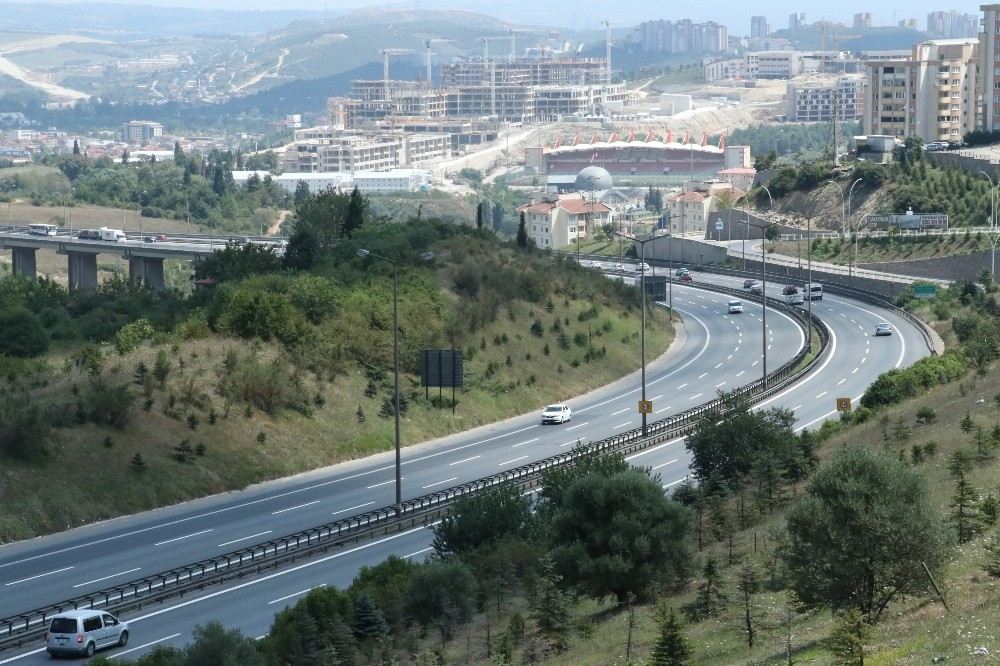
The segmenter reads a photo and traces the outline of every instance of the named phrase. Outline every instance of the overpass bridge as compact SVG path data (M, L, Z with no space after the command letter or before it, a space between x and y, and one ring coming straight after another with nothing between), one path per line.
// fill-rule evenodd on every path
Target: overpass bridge
M280 237L178 234L171 235L126 233L126 240L119 242L78 238L69 230L59 230L55 236L31 234L27 226L2 226L0 230L0 250L12 250L13 274L36 279L36 250L49 249L67 257L70 290L97 290L97 255L102 254L116 255L129 261L129 277L131 281L143 283L157 289L164 288L163 259L177 259L199 261L232 242L258 244L274 248L278 253L283 252L285 239Z

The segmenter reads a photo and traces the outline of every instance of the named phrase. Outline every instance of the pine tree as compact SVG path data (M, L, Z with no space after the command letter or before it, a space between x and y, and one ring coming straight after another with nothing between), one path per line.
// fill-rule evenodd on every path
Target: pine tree
M985 548L987 559L983 566L984 571L994 578L1000 578L1000 529L995 533Z
M960 427L963 433L968 434L972 432L975 427L975 424L970 414L968 412L960 423Z
M836 663L843 666L864 666L864 645L871 637L871 629L863 613L857 609L851 609L841 614L831 634L827 640L827 647L834 655Z
M140 452L136 452L134 456L130 459L130 465L133 470L137 472L142 472L146 470L147 466L145 462L143 457Z
M81 151L78 139L74 139L72 151L73 156L79 156L81 153Z
M539 637L545 641L554 652L561 652L566 649L570 627L570 618L567 598L558 585L562 577L555 573L553 561L548 555L541 560L539 578L531 606L531 616L535 623Z
M368 208L368 201L360 192L356 185L350 195L347 208L344 216L343 229L343 236L349 238L364 225Z
M743 597L744 605L744 622L747 635L748 648L753 648L755 635L752 612L752 598L754 593L758 591L759 585L757 573L752 564L747 564L740 570L737 587Z
M964 474L956 475L956 485L951 504L953 521L955 526L958 543L966 543L972 538L977 529L977 517L975 511L975 506L977 498L977 493L975 489L967 480Z
M130 154L129 156L129 152L127 149L123 149L122 157L121 158L121 163L126 166L129 162Z
M658 635L649 660L650 666L683 666L687 664L691 654L691 650L680 625L672 609L668 612L661 608L658 614Z
M519 223L516 239L516 243L519 248L526 249L528 246L528 236L526 228L526 220L524 212L520 212Z
M698 618L713 617L724 610L728 599L722 589L722 577L714 556L710 555L706 558L702 573L702 581L699 587L696 599L695 606Z
M174 154L174 159L175 165L183 168L185 165L185 155L183 150L180 145L179 141L175 141L173 150Z
M367 649L369 659L371 655L371 649L375 643L388 635L389 627L382 611L377 608L373 600L366 594L361 594L356 598L354 608L354 633L357 638Z
M484 222L483 217L483 205L480 201L476 207L475 222L477 230L482 230Z
M495 202L492 207L492 226L494 231L499 231L503 223L504 211L502 204L498 202Z

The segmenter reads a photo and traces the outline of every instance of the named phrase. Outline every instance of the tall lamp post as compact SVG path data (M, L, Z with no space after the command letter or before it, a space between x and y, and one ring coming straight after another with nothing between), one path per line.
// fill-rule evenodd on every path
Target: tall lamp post
M852 204L853 190L857 184L863 181L863 178L857 178L851 185L848 191L846 220L845 235L850 229L850 219L852 215ZM849 263L849 279L853 284L853 265ZM850 237L846 238L850 243Z
M767 384L767 354L768 342L766 316L767 309L766 298L767 300L766 291L767 282L766 275L766 245L762 243L761 250L762 266L761 270L762 326L762 385L766 390ZM748 220L746 225L761 229L762 235L762 239L766 240L766 230L769 225L764 225L753 223Z
M397 515L401 513L402 490L401 481L400 412L399 391L399 380L400 372L399 349L398 304L398 262L381 255L373 253L366 249L357 249L358 257L366 258L370 256L384 261L390 264L392 268L393 292L393 337L394 359L394 398L395 432L394 438L395 450L395 507Z
M395 507L397 515L401 513L402 491L401 478L400 392L399 388L400 376L399 334L398 317L398 261L365 249L360 248L356 251L358 256L364 258L370 257L384 261L390 264L392 268L393 292L393 338L394 360L394 402L395 424L394 436L395 454ZM420 255L422 261L430 261L435 255L431 252L425 252Z
M646 311L645 270L639 270L640 276L641 322L640 344L641 350L641 403L640 407L644 406L646 402L646 383L645 342L645 315ZM643 240L640 240L634 236L626 236L620 233L619 235L632 241L640 246L640 269L644 261L646 243L657 240L655 235ZM647 436L647 410L641 408L640 411L642 422L642 436Z

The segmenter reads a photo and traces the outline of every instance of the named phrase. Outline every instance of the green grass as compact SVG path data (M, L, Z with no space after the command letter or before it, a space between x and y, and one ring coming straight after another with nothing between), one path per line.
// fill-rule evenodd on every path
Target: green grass
M971 234L967 239L964 233L952 236L943 236L878 239L861 239L858 244L857 260L859 264L935 258L967 254L990 249L991 241L984 235ZM814 260L846 265L854 260L854 244L837 240L814 241L813 252ZM769 244L769 248L777 253L793 257L802 255L804 261L807 250L805 241L781 241Z
M138 397L131 424L120 431L88 424L53 430L49 458L39 466L6 461L0 469L0 503L11 508L0 515L0 542L31 537L97 520L166 505L389 450L393 441L393 419L378 416L381 405L392 394L387 381L373 399L364 395L368 379L356 365L332 378L310 376L304 381L310 395L321 393L325 402L308 418L290 411L273 418L259 412L246 417L243 405L234 405L225 418L225 406L215 389L219 367L227 349L251 350L250 343L216 337L181 344L177 351L167 350L176 365L164 389L155 391L152 411L142 412L143 396ZM535 410L552 401L570 398L615 380L639 365L639 313L600 308L599 317L580 322L577 315L591 307L588 301L557 302L551 314L541 307L515 302L484 330L479 345L466 352L467 387L459 391L456 413L433 406L419 387L419 377L406 375L401 384L411 403L402 424L403 444L413 444ZM75 414L74 384L83 392L88 380L56 354L51 357L52 373L40 401ZM152 368L156 350L146 347L124 357L111 356L106 363L108 377L128 382L140 360ZM646 336L648 359L665 351L673 335L663 313L653 313ZM179 419L163 414L171 393L179 400L188 384L210 402L204 409L181 410ZM206 455L187 465L172 460L172 449L184 438L207 447ZM572 342L575 334L591 335L594 348L607 350L605 358L583 363L584 348ZM551 328L558 317L570 340L570 349L561 349ZM143 474L132 471L128 460L139 451L149 467ZM545 324L543 338L528 331L536 316ZM193 432L186 423L187 413L196 413L202 424ZM220 415L217 425L207 423L210 408ZM263 345L260 354L273 357L276 349ZM355 416L360 405L366 418L361 424ZM113 449L101 444L106 436L113 437ZM260 432L265 433L266 444L257 442ZM67 461L71 461L72 476L67 477Z
M982 573L983 547L991 532L983 532L969 543L954 547L943 577L938 580L952 610L947 611L935 597L909 598L894 603L887 611L867 646L865 663L882 666L931 664L935 658L947 657L946 664L994 664L1000 644L1000 582ZM958 424L967 412L987 430L1000 420L993 396L1000 392L1000 377L995 366L985 378L972 377L942 386L906 402L865 423L840 430L823 443L820 454L824 459L845 445L857 444L886 449L894 454L902 448L908 461L912 444L938 443L937 454L915 466L928 477L932 500L947 515L953 486L945 464L950 453L961 448L970 449L971 437L961 433ZM792 657L797 664L833 665L835 661L823 644L834 625L830 611L805 612L793 605L785 591L764 591L753 596L752 611L758 633L754 648L748 649L743 624L743 608L735 588L735 567L723 567L729 606L718 618L686 625L685 632L693 650L691 665L787 664L785 641L790 629ZM572 610L576 625L589 628L572 634L570 651L541 661L552 666L626 666L627 613L615 611L612 603L583 599ZM734 538L736 559L754 561L767 580L776 531L783 529L783 511L779 511ZM470 664L490 664L483 648L487 624L496 638L506 625L506 616L515 609L524 613L524 599L511 599L501 619L492 611L477 617L468 630L473 648ZM637 608L631 664L646 663L657 635L652 604ZM1000 462L995 456L978 464L969 481L983 493L1000 491ZM694 586L679 594L664 594L660 602L677 610L695 599ZM467 641L464 636L449 646L447 663L466 663ZM925 405L935 408L938 420L928 425L917 425L916 412ZM891 440L895 424L901 420L912 433L906 443ZM707 548L725 565L729 551L719 542ZM975 657L970 654L978 646L988 647L990 657ZM514 664L526 663L527 644L523 644ZM890 442L884 443L883 428L888 427Z

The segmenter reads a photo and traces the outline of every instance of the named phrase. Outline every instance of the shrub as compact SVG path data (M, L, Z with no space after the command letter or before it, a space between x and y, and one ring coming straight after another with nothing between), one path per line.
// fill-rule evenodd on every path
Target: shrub
M93 422L100 425L106 425L118 429L124 428L131 419L133 405L136 397L129 388L128 384L114 385L99 376L91 379L89 390L85 397L86 405L86 416Z
M251 353L242 359L231 372L223 367L218 386L219 394L234 402L247 402L252 416L252 408L256 407L272 416L282 409L293 409L307 415L311 412L309 396L297 371L291 370L279 358L269 362L262 361Z
M11 458L27 461L34 461L44 457L46 450L45 446L50 432L49 423L39 407L29 401L26 397L20 400L15 400L9 395L0 407L0 453Z
M152 337L154 333L154 329L148 320L143 317L121 327L116 333L114 339L114 346L119 355L123 355L136 349L143 341Z
M923 424L932 424L936 419L936 412L931 406L924 406L918 409L916 416L919 422Z
M936 385L952 381L964 375L969 368L966 358L952 349L941 356L921 359L908 368L891 370L879 376L866 391L861 400L862 406L872 408L886 406L898 403Z
M33 357L44 353L48 347L49 338L38 316L22 307L0 308L0 355L5 355L17 357Z
M136 452L134 456L130 460L130 466L132 470L139 473L144 472L147 468L146 464L143 457L140 452Z

